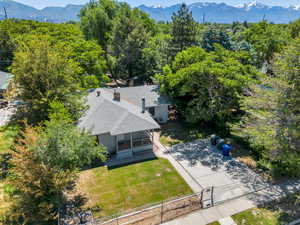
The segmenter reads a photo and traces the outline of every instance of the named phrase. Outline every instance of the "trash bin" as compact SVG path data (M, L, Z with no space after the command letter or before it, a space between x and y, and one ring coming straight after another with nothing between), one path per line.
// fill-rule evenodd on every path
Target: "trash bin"
M216 145L216 146L218 150L222 150L222 146L225 144L225 140L220 138L220 139L217 140Z
M222 152L223 156L227 156L226 157L230 156L230 152L232 148L231 145L227 144L223 144L222 147Z
M214 134L212 135L211 136L210 141L212 145L216 145L217 144L217 140L221 138Z

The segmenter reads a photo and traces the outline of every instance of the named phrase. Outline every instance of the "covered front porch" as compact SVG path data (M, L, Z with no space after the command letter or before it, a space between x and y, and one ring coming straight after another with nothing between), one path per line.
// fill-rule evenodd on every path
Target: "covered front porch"
M129 133L116 135L116 155L118 159L122 159L126 158L133 157L135 153L143 152L144 151L153 149L153 143L154 135L153 130L147 130L143 131L133 132Z

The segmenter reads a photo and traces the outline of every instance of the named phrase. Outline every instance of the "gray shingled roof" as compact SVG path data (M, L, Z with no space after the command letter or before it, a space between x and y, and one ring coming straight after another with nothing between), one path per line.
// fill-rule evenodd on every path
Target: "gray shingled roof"
M134 104L121 96L121 101L119 102L113 100L113 89L103 88L91 90L87 98L87 102L89 106L89 108L84 116L80 120L78 125L82 128L87 129L91 131L92 135L96 135L106 133L110 133L111 135L115 135L146 130L159 129L160 127L148 112L142 113L141 107ZM97 95L97 91L100 91L101 93L99 97Z
M9 85L9 80L12 78L12 74L0 71L0 89L4 90L7 89L8 83Z
M164 95L159 93L159 86L157 85L143 85L145 86L126 87L122 88L118 88L118 92L120 92L121 96L121 97L134 104L138 106L140 106L141 102L141 99L144 98L146 99L146 107L152 107L157 106L161 104L170 104L170 101L167 96ZM107 90L113 91L113 89L109 89Z

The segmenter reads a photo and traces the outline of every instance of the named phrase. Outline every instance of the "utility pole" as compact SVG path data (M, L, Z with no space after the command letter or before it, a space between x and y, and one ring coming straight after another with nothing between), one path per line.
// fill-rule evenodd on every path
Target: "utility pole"
M3 6L4 11L5 15L5 20L8 19L7 12L5 6Z

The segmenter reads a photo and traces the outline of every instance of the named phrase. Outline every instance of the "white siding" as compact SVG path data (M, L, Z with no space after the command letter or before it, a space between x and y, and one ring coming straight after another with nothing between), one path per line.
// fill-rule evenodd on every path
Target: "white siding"
M163 105L156 106L155 109L155 113L154 118L160 123L166 123L168 120L168 113L169 115L168 109L168 105L166 104L161 104Z

